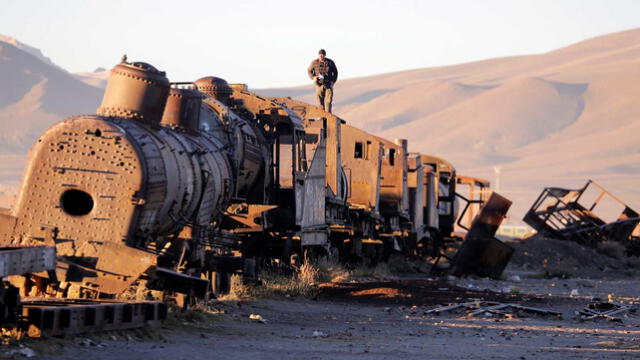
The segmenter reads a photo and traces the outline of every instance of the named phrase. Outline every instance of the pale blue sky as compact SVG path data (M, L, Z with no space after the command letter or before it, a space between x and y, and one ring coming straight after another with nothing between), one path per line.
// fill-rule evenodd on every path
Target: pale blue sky
M165 0L148 1L120 0L99 1L95 0L0 0L0 32L40 49L57 64L72 72L91 71L97 67L111 68L125 52L131 60L147 61L166 71L171 81L189 81L209 74L223 77L232 82L244 82L255 88L307 84L306 68L320 48L325 48L328 56L336 61L342 78L465 62L502 56L545 52L591 37L617 31L640 27L640 0L539 0L377 1L324 0L320 1L254 1L232 0L225 1Z

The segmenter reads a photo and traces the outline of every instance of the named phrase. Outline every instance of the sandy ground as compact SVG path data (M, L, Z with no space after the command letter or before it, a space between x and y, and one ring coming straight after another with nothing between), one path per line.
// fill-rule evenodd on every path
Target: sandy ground
M572 243L535 237L526 240L509 242L516 250L502 280L472 277L460 278L445 276L436 279L422 273L391 275L385 280L365 280L320 284L312 298L280 296L243 301L211 301L206 311L172 312L168 320L159 327L126 331L42 339L27 339L21 348L16 344L0 347L0 358L23 358L17 351L37 354L32 358L51 359L190 359L349 359L353 358L514 359L623 359L640 358L640 310L621 314L620 321L599 320L581 320L576 313L595 299L640 307L640 285L638 281L637 258L627 258L609 249L610 256ZM561 313L562 317L510 311L506 316L484 313L471 318L463 311L446 312L436 315L427 312L442 305L481 300L524 305ZM261 316L266 322L257 322L249 318L252 314Z
M638 283L633 279L532 279L524 277L519 281L508 280L464 279L431 280L425 276L412 274L389 281L334 284L322 284L315 299L295 298L260 299L249 303L217 302L214 306L220 313L202 315L195 318L181 316L170 320L160 328L107 334L48 339L31 339L25 344L43 359L76 359L89 357L93 360L110 359L213 359L218 358L257 359L330 359L373 358L496 359L599 359L603 358L626 359L640 357L640 318L631 313L620 322L611 322L606 320L582 321L575 318L575 311L581 309L595 296L607 297L610 293L617 302L636 304L640 301ZM562 317L519 314L512 318L491 317L465 318L462 313L424 314L441 303L453 303L471 299L485 299L522 304L562 312ZM519 294L493 292L484 289L505 289L519 287ZM267 320L265 324L249 320L249 314L258 314ZM574 287L581 294L576 297L567 296ZM16 346L3 349L7 353Z

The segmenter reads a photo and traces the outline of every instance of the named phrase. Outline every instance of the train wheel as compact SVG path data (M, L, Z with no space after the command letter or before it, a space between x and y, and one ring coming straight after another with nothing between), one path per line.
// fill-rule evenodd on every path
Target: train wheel
M353 264L358 264L362 262L363 258L363 247L362 238L358 236L354 236L351 240L350 255L350 262Z
M281 254L281 259L284 263L287 259L290 259L293 252L293 240L291 236L287 236L284 241L282 255Z
M380 261L382 257L382 245L374 243L362 243L362 256L364 265L368 267L373 267L377 265Z
M229 293L231 289L231 273L215 272L212 271L207 273L207 278L210 282L211 290L212 295L217 298L218 297Z

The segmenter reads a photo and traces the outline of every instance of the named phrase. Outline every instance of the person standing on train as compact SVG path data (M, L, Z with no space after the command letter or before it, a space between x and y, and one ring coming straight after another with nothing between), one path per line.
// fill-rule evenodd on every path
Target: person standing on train
M320 107L330 113L332 109L333 91L333 86L338 78L338 71L334 61L326 57L326 52L324 49L320 49L318 53L318 58L313 60L308 68L308 76L313 80L316 87L316 94L318 101Z

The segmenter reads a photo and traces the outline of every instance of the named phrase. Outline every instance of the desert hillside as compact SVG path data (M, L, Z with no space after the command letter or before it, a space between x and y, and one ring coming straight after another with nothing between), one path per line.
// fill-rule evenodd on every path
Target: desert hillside
M352 124L384 137L409 139L411 150L442 156L453 162L460 173L487 178L496 184L496 169L500 170L498 190L514 201L513 218L519 219L544 186L580 187L589 178L598 181L633 207L640 210L640 190L636 185L640 177L640 148L636 139L640 124L640 28L595 38L543 54L507 57L441 67L427 68L338 81L335 91L335 112ZM19 182L28 149L40 133L50 125L69 115L94 112L100 100L106 72L99 70L93 73L71 74L52 63L40 51L3 36L0 40L0 131L0 154L2 161L0 172L0 201L4 202ZM315 99L311 85L293 88L257 90L266 96L290 96L313 103ZM340 67L340 58L334 59Z
M48 127L63 118L74 114L93 113L99 102L102 91L95 87L86 84L78 80L72 75L52 63L37 50L22 46L18 41L10 42L4 41L0 38L0 105L0 154L22 154L26 152L36 138Z
M438 155L450 159L461 173L484 177L496 183L495 166L500 170L500 192L514 200L513 216L520 217L536 197L543 186L581 187L589 178L596 180L636 209L640 208L640 147L636 138L640 125L640 28L595 38L543 54L508 57L442 67L421 69L339 81L335 89L335 112L352 124L388 138L408 138L411 150ZM259 91L265 95L290 96L311 102L315 102L312 86L287 89L268 89Z

